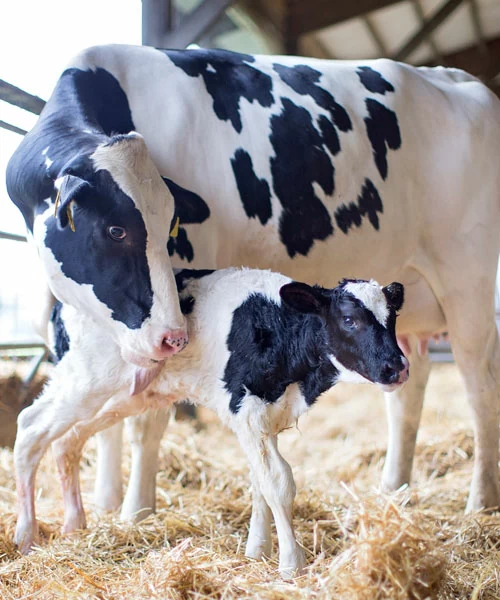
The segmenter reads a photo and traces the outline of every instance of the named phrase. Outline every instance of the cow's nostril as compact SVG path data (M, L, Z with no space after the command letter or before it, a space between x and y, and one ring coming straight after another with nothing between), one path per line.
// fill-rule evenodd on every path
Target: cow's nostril
M383 373L383 377L386 382L390 384L397 382L399 375L399 371L394 368L389 364L388 363L384 366Z

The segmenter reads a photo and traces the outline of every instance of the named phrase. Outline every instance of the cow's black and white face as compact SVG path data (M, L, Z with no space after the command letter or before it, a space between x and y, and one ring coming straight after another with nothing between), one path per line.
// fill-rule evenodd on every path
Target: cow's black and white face
M283 301L298 310L317 314L323 321L326 333L326 346L324 350L338 373L336 381L359 383L375 383L385 391L391 391L407 381L409 374L409 363L398 346L395 329L397 312L403 304L404 294L403 286L398 283L393 283L386 287L379 286L375 281L353 280L343 280L338 287L330 290L305 285L294 282L283 287L280 292Z
M92 153L75 156L61 169L55 182L56 191L53 198L55 202L35 219L34 237L53 292L57 298L87 313L108 329L120 347L123 358L129 362L148 367L183 348L187 341L186 324L181 313L167 246L174 209L173 197L163 182L150 157L142 137L136 134L115 137L99 146Z

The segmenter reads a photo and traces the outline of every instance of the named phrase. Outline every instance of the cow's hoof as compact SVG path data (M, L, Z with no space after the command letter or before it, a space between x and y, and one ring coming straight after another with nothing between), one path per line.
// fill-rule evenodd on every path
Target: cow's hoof
M38 528L36 523L32 524L29 523L25 524L18 522L14 537L14 542L21 553L25 555L31 552L33 548L38 542Z
M281 576L284 580L291 580L304 574L306 563L302 549L297 545L295 550L292 556L289 556L284 559L280 557L279 572Z
M498 485L491 485L491 484L478 489L473 485L468 499L465 511L467 514L479 511L484 511L491 512L500 510L500 495Z
M65 516L64 523L62 529L62 534L66 534L65 535L74 533L76 531L86 529L86 519L84 511L80 511L70 515Z

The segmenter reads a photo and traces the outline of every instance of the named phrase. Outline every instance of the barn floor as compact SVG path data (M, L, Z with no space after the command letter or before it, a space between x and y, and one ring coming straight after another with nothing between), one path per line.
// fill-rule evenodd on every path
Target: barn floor
M471 425L460 379L454 365L434 365L425 406L411 490L385 497L377 491L387 441L383 397L367 386L338 387L299 422L299 428L281 434L281 449L294 469L298 489L295 516L298 537L307 551L309 567L307 574L294 583L285 583L277 576L275 557L264 564L246 559L243 554L249 518L250 499L244 458L231 433L223 429L210 414L202 413L201 424L175 421L163 441L160 465L157 515L135 527L120 524L112 515L100 519L92 509L92 488L95 458L94 444L90 441L82 468L84 499L89 518L89 530L63 539L58 534L62 516L58 482L51 456L45 457L38 475L37 507L44 535L51 540L26 558L19 555L11 542L15 521L15 504L12 453L7 448L0 451L0 595L3 600L25 598L94 598L105 599L168 598L357 599L450 598L500 599L500 518L496 516L463 516L472 468Z

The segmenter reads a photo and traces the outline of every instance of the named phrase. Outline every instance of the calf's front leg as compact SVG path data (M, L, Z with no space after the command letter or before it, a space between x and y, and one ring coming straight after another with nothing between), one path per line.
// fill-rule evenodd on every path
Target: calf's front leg
M303 552L296 540L293 525L293 505L296 489L291 468L278 451L277 436L272 434L267 422L266 406L258 397L253 403L248 396L244 405L233 421L232 426L247 457L252 472L264 499L271 511L276 525L279 549L279 570L282 577L288 579L301 575L305 566L305 560ZM261 538L265 528L265 523L259 513L262 509L260 497L256 496L260 505L255 506L253 512L256 516L252 533L255 539ZM268 550L265 532L263 547ZM253 540L249 549L254 550L253 544Z

